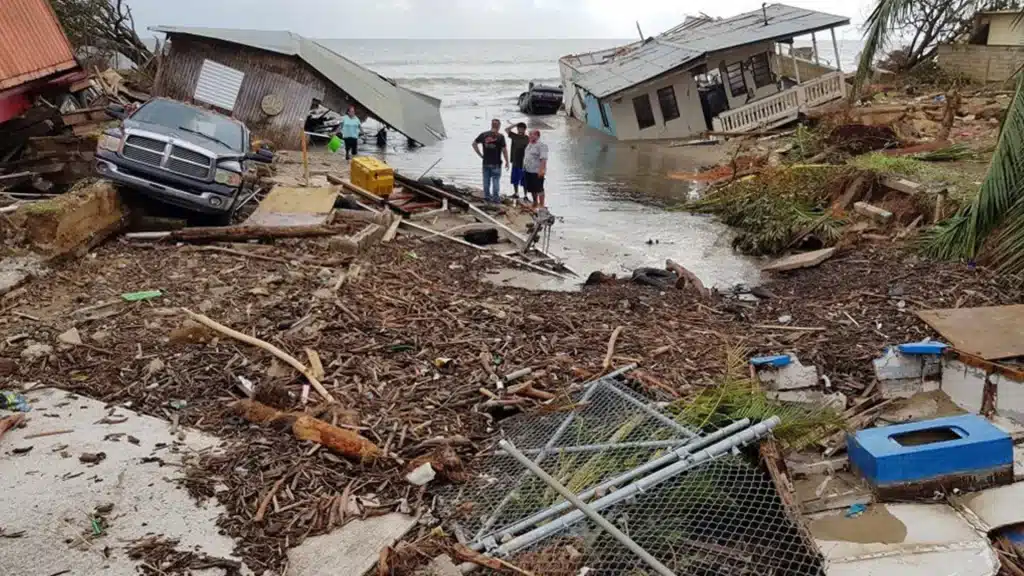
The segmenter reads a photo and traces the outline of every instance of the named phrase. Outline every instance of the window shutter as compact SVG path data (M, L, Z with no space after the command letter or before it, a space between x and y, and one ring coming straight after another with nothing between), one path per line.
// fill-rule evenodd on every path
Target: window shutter
M195 100L209 104L228 111L233 111L245 74L240 71L207 59L203 63L194 94Z

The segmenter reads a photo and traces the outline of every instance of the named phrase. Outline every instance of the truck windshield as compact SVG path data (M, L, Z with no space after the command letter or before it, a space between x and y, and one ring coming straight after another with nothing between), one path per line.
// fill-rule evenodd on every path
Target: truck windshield
M183 130L206 137L212 141L220 143L236 151L243 152L243 130L239 124L221 115L193 107L164 100L153 100L142 106L131 116L131 120L163 126L173 130Z

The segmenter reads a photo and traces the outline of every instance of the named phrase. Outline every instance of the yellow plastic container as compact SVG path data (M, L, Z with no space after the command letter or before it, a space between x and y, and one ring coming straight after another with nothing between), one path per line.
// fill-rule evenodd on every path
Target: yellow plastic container
M370 192L379 197L386 198L392 193L394 186L394 170L385 163L373 157L355 157L351 159L350 170L350 179L353 184Z

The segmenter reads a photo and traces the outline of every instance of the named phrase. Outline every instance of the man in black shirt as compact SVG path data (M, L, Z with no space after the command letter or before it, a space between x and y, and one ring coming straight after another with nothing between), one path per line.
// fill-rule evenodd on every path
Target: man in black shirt
M511 164L511 181L514 191L513 198L518 198L518 191L524 180L524 173L523 166L525 155L525 150L530 140L526 134L527 124L520 122L513 127L512 124L505 130L511 142L510 148Z
M509 166L508 148L504 136L500 131L501 125L501 120L495 119L491 123L491 130L481 133L474 141L472 146L477 155L483 160L483 189L485 201L493 203L500 203L500 181L503 158L506 170Z

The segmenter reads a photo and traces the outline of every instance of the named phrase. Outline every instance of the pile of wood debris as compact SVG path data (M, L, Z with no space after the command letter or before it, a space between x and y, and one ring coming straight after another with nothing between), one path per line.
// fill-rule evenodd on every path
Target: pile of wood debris
M6 390L33 381L74 391L215 434L226 441L223 453L204 455L188 473L187 488L198 498L215 498L229 510L219 524L239 542L238 554L255 573L283 567L287 547L350 521L395 510L429 512L431 493L404 480L411 466L433 462L442 481L457 481L461 470L492 436L498 420L521 411L571 409L569 395L585 382L613 368L635 362L641 367L631 373L635 387L669 400L702 392L724 370L726 345L739 344L756 353L793 353L827 373L836 389L873 403L870 360L886 345L932 335L913 313L915 309L1022 302L1020 288L981 269L924 261L896 247L854 247L816 268L790 272L758 293L767 299L756 304L721 295L701 300L688 291L663 291L634 284L600 285L579 293L530 292L495 286L482 280L482 273L505 262L492 254L454 245L444 239L402 237L356 256L339 257L326 239L279 240L272 246L208 246L140 245L123 240L102 245L90 257L65 263L47 281L30 283L2 297L0 361ZM250 395L272 410L252 412L253 404L238 404ZM344 442L355 441L358 449L345 455ZM420 538L432 528L425 514Z

